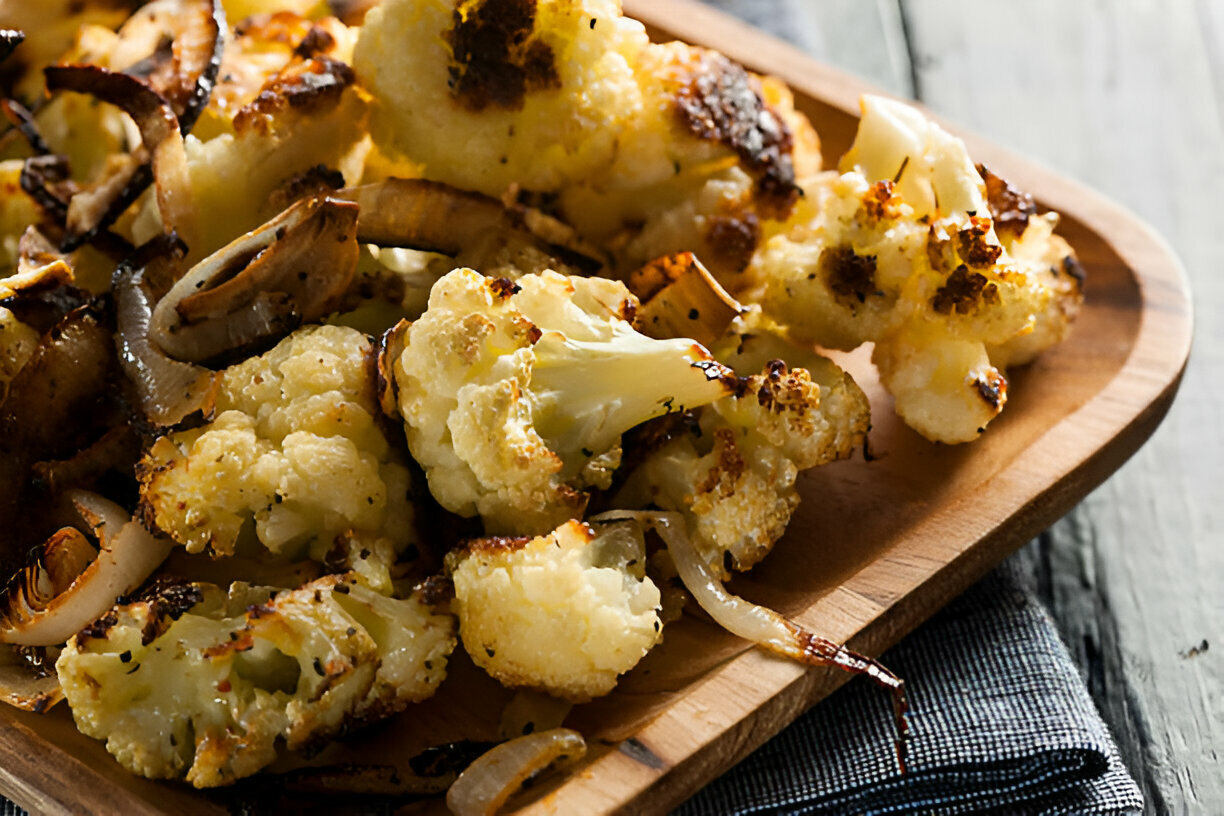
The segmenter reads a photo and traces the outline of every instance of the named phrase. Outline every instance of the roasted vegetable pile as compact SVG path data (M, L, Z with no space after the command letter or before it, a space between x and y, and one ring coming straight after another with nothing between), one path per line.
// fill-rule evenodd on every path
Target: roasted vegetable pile
M611 0L385 0L381 3L274 0L162 0L130 4L86 1L0 5L5 129L0 151L0 562L9 576L0 621L5 700L39 712L65 699L78 725L134 773L207 787L227 784L428 698L443 681L456 644L500 683L577 703L608 693L665 635L687 593L729 630L802 661L832 661L900 690L887 671L727 593L721 583L764 558L789 526L801 474L863 447L871 420L864 391L816 349L874 344L872 359L904 422L937 444L978 437L1007 402L1007 370L1065 338L1081 301L1082 272L1051 214L968 155L962 142L904 104L865 97L857 140L835 170L824 170L818 135L783 85L700 46L655 42ZM582 745L580 736L564 731L507 752L535 770ZM480 797L459 784L451 806L467 811Z

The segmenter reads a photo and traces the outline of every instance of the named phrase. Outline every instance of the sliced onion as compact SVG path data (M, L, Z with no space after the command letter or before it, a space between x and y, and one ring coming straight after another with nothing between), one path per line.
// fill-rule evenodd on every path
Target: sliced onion
M179 121L182 133L186 135L208 102L221 63L223 40L222 33L226 28L223 5L216 0L155 0L134 12L118 31L118 43L111 57L111 64L125 73L147 79L150 85L171 103ZM169 50L164 47L167 39L171 40Z
M172 359L149 340L149 328L152 312L149 295L144 284L142 271L121 265L114 278L112 289L116 304L117 324L116 341L121 368L135 386L142 411L147 419L155 425L163 427L176 424L195 411L207 412L216 380L214 373L206 368Z
M60 286L73 284L74 278L73 271L64 260L56 258L40 266L29 265L24 268L19 267L18 272L0 280L0 299L6 299L56 288Z
M476 760L463 772L449 789L446 799L448 808L457 816L491 816L530 778L550 767L562 767L580 760L586 753L586 744L580 733L570 729L558 728L516 738L496 746Z
M91 484L108 472L130 472L140 457L140 439L134 428L127 423L106 430L101 437L66 459L35 462L31 467L34 476L40 481L42 490L49 495L58 495L66 486L82 486Z
M591 521L635 520L656 530L663 540L685 587L705 612L727 631L777 654L807 665L832 665L854 674L863 674L891 692L897 729L895 747L899 768L904 774L908 731L906 715L908 707L903 681L878 662L811 633L778 613L728 593L707 562L699 556L688 536L683 518L678 513L612 511L593 517Z
M710 349L723 337L731 323L742 311L742 307L717 281L692 252L684 252L658 258L631 274L628 281L629 289L642 301L634 316L634 325L646 335L659 339L684 337L693 339Z
M508 207L496 199L431 180L390 178L378 182L339 191L336 195L360 205L357 241L385 247L398 247L429 251L455 256L467 248L479 245L495 232L516 233L548 254L591 274L607 263L601 252L583 242L569 226L537 211L522 206Z
M93 65L55 65L44 70L48 91L68 90L91 95L103 102L115 105L132 117L140 132L142 143L133 154L136 169L124 168L121 172L131 174L110 200L87 196L78 203L75 195L67 213L67 231L61 248L67 251L78 246L109 225L138 198L151 181L156 181L156 198L165 233L174 231L191 245L194 232L194 211L191 204L191 189L184 144L179 121L170 103L147 83L136 77Z
M301 200L264 225L240 237L195 265L171 287L152 312L148 335L157 346L176 359L196 362L206 360L293 328L301 322L318 320L337 308L355 273L359 249L356 239L357 207L349 202L324 196Z
M48 568L45 543L43 556L17 574L6 588L0 602L0 642L31 646L50 646L62 643L112 608L118 598L133 591L165 560L173 546L172 542L154 537L136 520L121 521L127 514L120 507L100 497L73 491L72 503L82 523L98 533L101 547L95 558L64 588L62 584L72 565L82 562L82 537L62 530L49 541L57 548L70 548L70 553L55 556L55 574Z
M383 411L390 418L399 419L398 392L394 376L394 364L404 353L410 321L401 319L397 324L386 331L380 336L376 344L376 360L374 368L376 396Z

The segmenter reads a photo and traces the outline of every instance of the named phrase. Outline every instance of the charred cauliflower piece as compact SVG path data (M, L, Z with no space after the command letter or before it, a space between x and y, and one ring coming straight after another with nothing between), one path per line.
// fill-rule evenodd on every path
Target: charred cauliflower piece
M148 597L120 606L70 640L55 665L78 728L86 735L107 741L107 749L127 770L151 778L182 778L199 788L228 784L257 772L276 758L278 739L293 751L320 743L349 725L393 714L412 702L430 697L444 677L447 659L455 644L453 618L436 612L415 595L400 601L365 588L351 576L328 576L291 591L276 592L236 585L229 598L210 584L173 584L157 586Z
M268 352L227 369L219 375L214 419L201 427L164 436L156 441L139 467L143 519L191 551L232 554L245 525L253 521L253 532L261 544L273 552L296 555L304 550L317 561L339 553L370 585L386 590L389 586L389 565L414 536L409 471L391 448L375 420L377 410L365 360L371 344L361 332L333 325L300 329Z
M682 250L698 251L714 272L730 276L743 270L761 235L761 220L784 218L797 198L796 171L810 172L820 165L819 139L781 82L757 76L718 52L679 43L651 44L639 22L623 17L617 0L473 0L389 0L369 14L353 57L357 75L373 97L373 136L380 149L418 162L424 176L499 197L512 190L549 194L561 216L588 239L615 248L624 272L659 255Z
M747 570L761 560L783 534L800 499L794 484L800 472L850 455L865 439L870 419L866 397L850 377L829 360L784 344L764 334L738 340L738 352L724 358L741 371L760 366L759 373L742 378L735 392L697 411L694 424L678 428L664 445L646 456L615 500L618 507L655 506L683 513L696 550L722 578L729 578L731 570ZM783 356L806 367L788 367Z
M1066 336L1082 298L1078 265L1066 241L1053 234L1056 215L1036 216L1031 202L996 177L974 167L963 144L907 105L867 96L854 148L842 159L842 175L828 174L816 179L785 229L766 243L753 260L747 274L757 282L761 307L799 339L846 350L871 340L882 383L894 396L898 415L927 438L944 442L972 441L1002 409L1008 392L1003 366L1024 361Z
M535 688L577 702L606 694L615 686L618 676L632 668L661 637L660 591L644 573L644 545L640 532L633 523L606 526L598 532L578 521L568 521L549 534L530 539L495 538L476 540L447 557L455 589L455 607L464 646L474 662L506 686Z
M486 278L469 269L458 269L443 277L432 290L427 311L405 332L404 349L392 365L410 450L426 472L432 494L445 508L464 516L480 515L489 533L534 535L582 515L588 486L607 487L620 458L619 438L624 431L651 418L705 404L728 392L727 371L704 348L690 340L654 340L636 332L629 323L637 301L620 282L597 278L566 277L551 271L512 281Z
M526 3L509 0L387 0L368 14L354 55L354 69L374 98L372 126L375 139L388 153L400 152L423 164L426 176L497 197L515 183L531 190L550 191L589 174L613 158L617 135L642 107L632 65L648 41L642 24L622 17L617 0L548 0Z
M593 240L615 246L622 269L629 270L659 256L683 250L695 252L728 288L735 289L769 220L785 219L798 197L797 177L818 171L821 161L818 136L803 115L794 110L791 92L778 80L753 74L726 56L711 50L675 42L648 46L634 66L643 101L643 112L631 120L618 140L615 160L560 192L559 208L567 219Z

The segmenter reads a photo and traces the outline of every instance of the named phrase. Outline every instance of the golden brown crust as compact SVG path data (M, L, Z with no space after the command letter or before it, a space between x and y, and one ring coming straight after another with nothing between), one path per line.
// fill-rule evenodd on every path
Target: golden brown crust
M782 117L763 100L759 80L740 65L722 54L704 49L690 49L694 56L689 65L684 66L685 75L674 97L674 109L684 129L701 139L719 142L734 151L756 182L758 205L764 214L777 219L785 218L798 198L792 154L794 142L790 129Z
M997 285L978 272L969 272L967 265L962 264L953 271L945 284L939 288L931 300L931 306L938 313L946 315L953 313L962 314L971 314L983 305L993 305L999 302L999 294Z

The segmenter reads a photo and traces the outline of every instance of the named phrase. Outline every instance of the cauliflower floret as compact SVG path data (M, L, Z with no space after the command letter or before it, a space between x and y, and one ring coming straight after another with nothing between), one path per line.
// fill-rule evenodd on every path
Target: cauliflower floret
M650 44L640 24L623 16L615 0L547 0L527 5L501 0L392 0L370 13L355 52L354 68L374 97L374 140L388 153L398 152L419 163L424 176L495 196L514 190L555 194L556 210L586 238L615 249L622 273L659 255L682 250L698 251L713 271L729 277L743 270L760 235L760 220L784 218L797 197L796 172L809 173L820 164L819 139L780 81L756 76L718 52L681 43Z
M455 607L462 641L473 661L506 686L535 688L579 703L607 693L615 686L618 676L632 668L660 639L662 626L659 616L660 592L644 571L644 543L636 524L611 525L597 533L581 521L568 521L550 534L531 539L478 539L448 557L455 589Z
M410 472L387 441L375 419L377 410L365 358L371 346L366 336L355 330L332 325L300 329L264 355L253 357L220 373L213 421L199 427L158 438L139 467L142 489L141 508L147 525L159 529L192 552L232 554L244 526L253 520L253 533L272 552L294 554L305 548L313 559L323 561L338 546L349 565L374 587L389 588L388 567L413 538Z
M1008 389L1002 366L1024 360L1065 336L1082 298L1076 264L1069 246L1051 231L1057 217L1025 217L1021 235L995 231L1000 197L990 196L962 143L905 105L865 96L858 138L842 162L842 173L817 176L784 230L763 245L746 272L759 288L750 295L796 338L833 348L850 349L870 340L883 385L893 394L898 415L932 441L957 442L973 440L1002 409Z
M634 331L629 321L637 301L620 282L597 278L566 277L554 272L523 276L515 282L486 278L469 269L458 269L441 278L431 292L428 309L405 333L405 345L393 368L410 451L426 472L433 496L447 509L464 516L480 515L490 533L539 534L581 514L586 502L584 487L607 487L620 458L619 438L624 431L653 417L702 405L728 392L727 372L704 348L690 340L654 340Z
M723 55L707 49L676 42L649 46L634 66L645 104L642 114L633 118L620 136L615 160L560 192L559 208L566 219L592 240L614 246L621 272L627 272L654 258L678 251L694 251L728 288L734 288L763 231L763 222L786 217L798 196L795 178L820 169L819 137L803 115L794 110L791 92L777 79L757 76Z
M235 585L228 599L215 586L195 584L161 585L147 598L120 606L70 640L56 662L57 673L78 728L86 735L107 741L107 749L128 771L154 778L184 778L198 788L224 785L257 772L276 758L276 742L282 738L290 750L309 748L333 736L347 724L385 717L432 695L444 677L448 657L455 644L453 617L435 611L417 595L398 601L364 587L351 576L328 576L294 590L278 592Z
M725 580L733 569L746 571L762 559L784 532L800 499L794 484L800 472L850 455L865 439L870 420L866 397L849 376L826 358L788 346L766 335L736 338L737 350L725 359L741 371L758 366L760 373L743 378L736 392L699 410L695 422L677 430L663 446L648 454L631 475L614 503L622 507L654 506L683 513L697 553ZM781 360L783 356L804 366L791 368Z
M428 177L496 196L515 184L537 191L555 190L571 179L584 177L612 159L618 134L642 106L632 66L648 40L641 23L622 17L618 0L544 0L535 4L500 0L387 0L368 14L353 59L361 83L375 98L372 122L374 137L389 152L397 151L423 164Z

